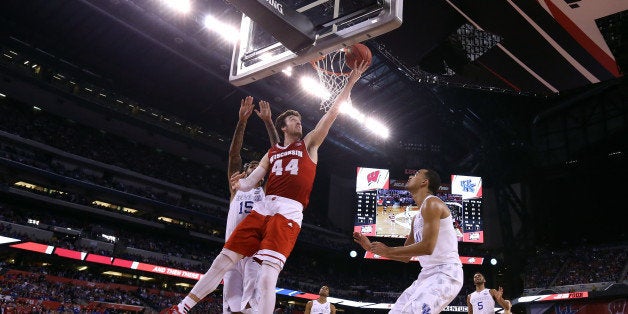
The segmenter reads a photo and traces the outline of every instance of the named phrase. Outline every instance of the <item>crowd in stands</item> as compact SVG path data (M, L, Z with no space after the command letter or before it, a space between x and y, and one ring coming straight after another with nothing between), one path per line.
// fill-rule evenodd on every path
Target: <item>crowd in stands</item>
M349 259L338 254L320 252L306 248L297 248L289 260L279 279L278 286L306 291L315 291L324 283L334 288L334 296L342 298L375 302L393 302L401 291L415 279L419 268L415 263L405 264L383 261L366 262L358 259ZM537 286L530 281L534 278L549 280L555 285L570 284L576 282L607 281L617 281L626 263L626 247L614 247L610 248L586 248L551 254L541 254L533 260L529 262L530 266L526 275L526 285ZM220 244L204 243L173 238L168 242L158 236L138 230L128 231L129 240L128 247L140 247L148 251L165 253L164 255L190 252L186 257L197 255L202 264L181 264L166 258L160 260L142 255L131 255L123 252L117 257L203 273L220 248ZM28 211L12 211L6 203L2 208L2 216L0 220L23 224L26 216L32 216ZM79 246L75 238L64 238L58 237L50 244L66 248L91 252L92 248ZM70 218L66 221L59 215L41 215L36 217L44 223L53 218L58 225L74 228L77 221ZM541 269L552 269L536 277L527 275ZM451 305L465 305L462 292L460 297ZM592 256L581 264L576 263L584 256ZM96 253L109 256L117 253L98 251ZM112 229L116 227L100 223L99 227ZM3 235L11 234L5 229L0 229ZM471 292L474 287L470 286L465 289ZM83 223L86 231L90 228ZM581 274L577 278L572 274Z
M8 269L0 277L0 306L3 310L13 309L13 313L129 313L149 312L143 308L150 308L154 312L177 303L184 293L170 289L158 289L150 284L138 280L131 284L117 283L115 277L74 270L57 270L44 267L22 267L26 270ZM211 294L190 313L219 313L222 308L222 301L221 290Z
M25 225L29 219L37 220L40 224L64 226L81 231L84 237L102 241L92 230L97 229L112 230L119 239L124 239L124 246L128 248L138 248L150 252L162 253L163 258L158 259L153 256L128 254L129 249L118 251L97 249L93 247L82 245L78 237L66 236L56 233L51 240L43 243L64 248L102 255L118 257L131 260L201 273L205 272L223 245L209 241L190 240L183 235L169 237L141 228L118 226L101 221L90 224L88 216L83 220L69 216L67 222L61 212L48 213L39 211L14 209L14 205L0 203L2 210L0 217L0 232L5 235L27 240L29 236L22 234L12 234L8 223L3 225L2 221ZM363 291L394 292L392 296L379 298L379 301L386 302L394 301L398 293L408 286L415 274L400 276L391 282L391 276L396 272L391 270L390 274L383 275L373 267L373 272L367 272L363 275L357 276L354 269L348 268L343 271L338 270L337 264L347 264L348 250L340 253L314 251L310 246L303 249L298 249L287 263L278 284L288 288L309 291L317 291L322 282L335 287L339 297L355 298L360 295L351 286L364 286ZM188 259L190 263L183 264L170 256L182 257ZM416 266L412 269L417 270Z
M23 103L3 101L0 105L0 130L50 146L83 157L98 161L203 192L227 200L228 194L225 169L217 169L166 153L157 148L149 147L109 133L80 125L74 122L40 111L34 111ZM0 156L71 178L91 183L123 192L140 196L167 204L211 214L218 217L223 216L226 208L219 206L212 206L196 202L187 195L171 191L166 192L162 190L141 184L133 185L117 178L116 174L102 169L86 169L84 165L75 165L52 154L33 147L18 147L4 143L0 150ZM306 212L307 219L311 224L336 231L331 222L321 211L310 210ZM75 195L64 196L83 203L90 201Z
M193 230L211 235L220 238L224 235L226 208L218 206L205 205L172 197L172 193L155 193L150 187L138 185L138 187L118 181L112 176L108 176L107 180L95 176L96 170L77 167L68 170L67 162L62 163L55 161L54 157L41 152L34 152L35 148L25 147L16 147L3 142L0 146L0 158L4 158L75 179L87 182L146 197L149 200L157 200L163 202L169 202L177 208L186 208L205 213L209 213L209 219L201 220L198 216L193 218L187 226ZM90 193L87 191L82 193L74 186L74 192L68 191L62 191L63 187L58 187L49 185L44 189L34 189L22 186L15 186L29 191L70 202L119 212L125 214L119 210L122 206L104 206L87 197L84 193ZM341 243L333 237L323 236L319 233L304 229L302 239L320 245L336 248L346 247L348 243L348 237ZM142 218L158 221L158 215L152 215L148 213L142 213ZM122 197L114 195L110 198ZM135 214L125 213L132 216Z
M221 243L203 242L164 237L141 228L129 228L122 225L109 224L105 221L90 222L90 216L83 220L73 216L51 211L34 211L6 203L1 205L0 220L27 225L30 218L46 225L53 225L81 230L83 235L101 240L95 230L109 230L123 240L126 247L139 248L146 251L163 253L164 258L158 259L151 256L135 255L124 252L105 251L83 246L73 237L54 237L48 244L56 246L133 260L203 273L220 249ZM307 291L314 291L323 283L334 287L336 296L351 299L364 299L373 302L393 302L401 291L414 280L418 271L417 265L411 265L407 271L399 271L403 266L392 266L391 272L379 268L389 262L375 262L363 265L363 273L356 273L355 269L339 270L337 265L346 264L347 261L338 261L338 255L329 253L321 255L316 253L297 249L287 264L279 280L278 286ZM543 287L597 281L617 281L626 262L626 247L603 249L591 248L539 254L528 263L529 267L526 273L526 287ZM460 245L460 255L481 255L475 247ZM169 256L183 257L189 259L190 263L181 263L167 257ZM0 222L0 232L4 235L12 235L5 225ZM25 239L24 235L16 235L17 238ZM464 305L464 299L460 299L460 305ZM590 270L584 273L581 269ZM367 269L373 267L372 272Z
M540 249L527 260L524 278L524 288L547 288L559 286L605 282L617 282L622 280L622 274L628 261L628 244L620 243L616 245L603 247L590 245L573 248L566 248L559 250Z
M168 192L151 187L146 184L139 184L134 185L117 178L114 174L109 173L105 170L74 165L69 161L63 160L62 162L59 157L37 148L23 145L4 143L0 143L0 157L44 170L69 178L74 179L119 191L143 197L147 199L161 202L174 206L192 209L201 212L206 212L218 216L222 215L223 210L217 205L213 206L200 204L184 198L181 193L177 193L172 191Z
M35 112L23 104L0 102L0 130L42 143L82 157L119 167L225 199L228 195L224 169L215 169L106 132L94 129L42 112ZM82 230L79 237L54 235L46 244L72 249L204 273L222 246L220 242L192 239L185 232L174 237L140 228L127 228L123 224L108 223L86 215L82 220L67 213L38 210L0 201L0 234L27 240L30 236L14 232L6 222L29 226L28 219L34 219L46 225ZM346 239L338 240L305 227L299 237L300 243L309 243L308 249L296 249L279 278L278 286L314 292L323 284L331 286L335 297L374 302L393 302L404 289L417 277L418 264L401 265L383 261L363 263L354 260L347 262L338 252L329 252L330 248L345 253L356 247ZM215 217L190 229L222 238L227 208L194 202L180 192L166 191L143 184L131 184L112 173L96 168L86 168L34 147L2 142L0 146L0 157L66 177L173 206L205 213ZM546 250L530 258L524 277L525 288L534 288L606 281L619 281L627 262L626 245L617 247L603 248L586 247L558 252ZM41 275L19 276L3 277L1 295L11 295L14 300L28 296L32 298L52 298L71 307L83 305L88 301L121 302L147 305L157 309L166 307L179 299L148 292L148 287L138 287L135 292L107 291L54 283ZM86 246L78 240L82 238L105 241L101 236L100 228L113 231L121 246L159 253L163 258L141 254L132 254L125 250L105 249ZM87 191L74 187L72 192L62 192L62 187L50 186L55 192L28 189L29 191L81 205L103 207L94 204ZM315 215L315 210L307 210L305 221L330 229L329 219ZM58 276L93 282L101 282L97 276L64 273ZM473 286L467 286L452 305L464 305L466 294L472 292ZM391 201L411 205L411 200L403 193L391 196ZM477 249L461 245L460 255L479 256ZM198 307L198 313L207 313L215 304L207 302L208 308ZM11 187L14 182L0 176L0 183ZM145 215L140 218L157 221L157 215ZM313 245L327 249L326 253L310 249ZM31 272L42 274L41 268ZM177 293L186 292L175 287ZM190 261L182 263L179 257Z
M210 168L181 158L109 133L86 127L52 115L41 112L36 114L26 106L9 106L3 103L0 107L0 128L4 131L54 147L73 154L161 179L173 183L209 193L218 196L224 197L228 195L224 171Z
M598 282L616 282L620 280L620 276L628 259L628 248L624 247L603 248L593 247L580 247L569 251L572 255L566 261L558 274L554 285L556 286Z
M26 234L11 233L11 225L2 223L2 221L35 227L30 221L37 221L40 226L46 226L47 230L54 226L73 229L81 232L81 236L72 236L56 232L46 244L103 255L135 260L198 272L204 272L218 252L219 244L201 240L187 241L180 236L171 238L166 234L146 229L118 223L104 221L90 222L89 217L79 219L68 214L56 211L37 211L20 207L19 209L12 205L0 202L0 207L3 211L0 215L0 231L7 235L12 235L17 238L27 240L31 238ZM83 244L79 240L83 238L106 242L111 240L102 237L103 231L110 233L116 237L116 245L128 248L134 248L149 252L163 253L159 259L154 256L132 254L125 250L114 250L115 244L108 248L101 246L96 247Z

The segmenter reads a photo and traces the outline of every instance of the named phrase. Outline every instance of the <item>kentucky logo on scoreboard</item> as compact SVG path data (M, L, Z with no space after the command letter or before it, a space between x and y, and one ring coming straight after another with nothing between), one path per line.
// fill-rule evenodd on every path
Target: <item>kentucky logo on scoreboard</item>
M473 176L451 175L451 194L457 194L462 195L462 199L478 198L482 198L482 178Z

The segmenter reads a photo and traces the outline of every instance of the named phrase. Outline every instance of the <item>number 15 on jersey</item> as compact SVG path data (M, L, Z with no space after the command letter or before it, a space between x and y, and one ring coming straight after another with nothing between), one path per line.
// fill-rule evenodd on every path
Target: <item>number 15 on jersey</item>
M240 203L240 209L238 214L249 214L253 208L254 201L243 201L241 202Z

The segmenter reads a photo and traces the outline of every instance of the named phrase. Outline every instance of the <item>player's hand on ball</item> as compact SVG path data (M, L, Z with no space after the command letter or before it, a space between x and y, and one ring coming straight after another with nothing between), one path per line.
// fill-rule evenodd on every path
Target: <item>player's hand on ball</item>
M230 184L232 189L235 190L239 190L240 186L240 184L239 180L245 178L246 176L246 172L235 172L230 178Z
M353 79L353 81L357 81L366 70L369 66L369 62L364 60L358 64L354 64L354 67L351 73L350 79Z

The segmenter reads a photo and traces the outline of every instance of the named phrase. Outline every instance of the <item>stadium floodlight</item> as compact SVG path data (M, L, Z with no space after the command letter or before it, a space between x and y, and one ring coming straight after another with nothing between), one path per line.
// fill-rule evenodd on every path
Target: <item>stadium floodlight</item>
M282 70L282 72L287 76L292 76L292 72L293 68L290 66L287 67Z
M331 93L321 85L319 81L312 78L308 76L303 76L300 81L301 83L302 88L313 95L321 97L321 99L328 99L331 97Z
M162 4L163 3L169 7L181 13L186 14L190 12L191 10L191 4L189 0L162 0Z
M368 118L367 118L364 124L371 131L385 139L389 137L390 133L388 128L380 122L370 117Z
M497 264L497 260L495 258L491 258L490 262L493 266Z
M349 116L356 120L360 123L362 124L365 122L366 116L357 109L353 107L351 102L347 100L347 102L342 103L340 108L340 112Z
M357 252L355 250L351 250L353 251L350 251L349 255L351 256L349 257L355 258L357 256Z
M4 98L7 96L5 94L1 93L0 94L0 98Z
M228 41L234 43L239 40L239 32L236 28L221 21L211 15L206 15L203 24L207 29L217 33L223 38Z
M386 140L390 135L389 129L380 122L372 118L368 118L356 108L352 106L351 100L349 100L340 104L340 112L356 120L365 127ZM301 85L303 89L312 94L321 97L323 100L331 98L331 93L316 80L308 76L303 76L301 79Z

